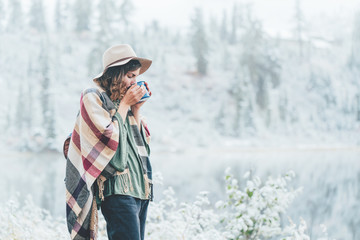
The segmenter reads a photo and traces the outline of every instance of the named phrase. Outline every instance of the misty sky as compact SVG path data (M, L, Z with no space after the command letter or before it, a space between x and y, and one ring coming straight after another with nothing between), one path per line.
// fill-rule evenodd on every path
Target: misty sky
M170 0L132 0L135 7L131 17L132 22L139 26L144 26L144 24L152 22L153 19L157 19L161 26L173 27L186 29L189 25L195 7L201 7L204 11L205 18L209 19L211 15L220 18L222 17L224 9L230 14L234 3L251 3L253 6L254 15L263 22L263 25L266 30L275 34L291 31L294 26L294 12L295 0ZM322 27L327 24L349 23L349 28L351 27L354 14L356 11L360 11L360 0L301 0L301 6L308 24L316 22ZM55 0L43 1L47 9L54 9ZM26 9L29 4L30 0L23 0ZM48 18L51 18L53 11L47 11ZM332 22L328 21L331 17Z
M136 11L132 20L145 22L154 18L158 19L161 25L184 27L189 25L189 20L193 12L194 7L199 6L204 9L205 16L214 15L222 16L223 9L227 9L229 14L234 3L252 3L255 15L263 21L264 27L268 30L275 32L291 31L294 12L295 0L244 0L240 1L228 0L173 0L169 1L163 0L136 0L134 3L136 7ZM310 21L322 20L329 17L338 18L344 21L351 21L355 11L360 11L360 1L352 0L301 0L301 5L306 19Z

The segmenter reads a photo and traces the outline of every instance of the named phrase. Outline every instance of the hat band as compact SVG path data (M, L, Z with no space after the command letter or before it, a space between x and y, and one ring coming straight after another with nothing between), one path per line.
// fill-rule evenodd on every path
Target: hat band
M120 59L109 64L104 68L106 69L111 65L125 60L130 59L135 57L133 56L129 57L128 57Z

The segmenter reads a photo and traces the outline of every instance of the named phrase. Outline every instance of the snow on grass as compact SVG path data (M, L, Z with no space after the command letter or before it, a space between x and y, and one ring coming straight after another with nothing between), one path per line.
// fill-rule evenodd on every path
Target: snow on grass
M215 204L211 204L208 198L208 192L203 191L198 194L194 202L179 202L176 198L176 194L172 188L168 188L164 192L165 197L158 202L151 202L148 212L146 231L146 240L171 240L175 239L198 240L254 239L265 239L304 240L310 239L307 233L306 223L302 218L298 227L290 218L290 224L284 224L283 221L290 204L301 189L291 189L288 184L295 175L291 172L275 178L269 177L264 181L257 176L252 176L248 172L245 177L245 186L240 188L239 181L228 170L225 177L226 196ZM65 219L52 217L48 212L38 207L30 197L21 200L19 195L15 195L1 208L0 217L0 239L8 240L12 239L41 240L54 239L61 240L69 239ZM99 229L99 240L106 240L106 224L103 218L100 214ZM326 235L326 226L322 226L324 230ZM327 236L321 240L328 239Z

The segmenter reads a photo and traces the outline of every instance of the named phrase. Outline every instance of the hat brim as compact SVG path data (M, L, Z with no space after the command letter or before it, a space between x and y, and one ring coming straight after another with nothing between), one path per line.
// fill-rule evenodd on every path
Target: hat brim
M147 59L145 58L133 57L128 59L127 59L123 61L117 62L106 67L103 72L99 73L93 80L95 80L99 78L105 73L108 68L116 66L120 66L125 64L131 61L132 60L137 60L140 62L141 66L140 70L139 75L143 74L144 72L148 70L152 63L152 60Z

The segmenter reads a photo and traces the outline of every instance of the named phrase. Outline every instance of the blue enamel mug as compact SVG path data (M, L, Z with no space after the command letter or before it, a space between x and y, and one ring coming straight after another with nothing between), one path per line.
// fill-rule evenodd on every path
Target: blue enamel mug
M139 102L141 102L145 101L150 97L149 90L146 86L145 83L145 81L139 81L138 80L137 85L141 87L142 86L144 86L146 90L146 92L142 98L141 98Z

